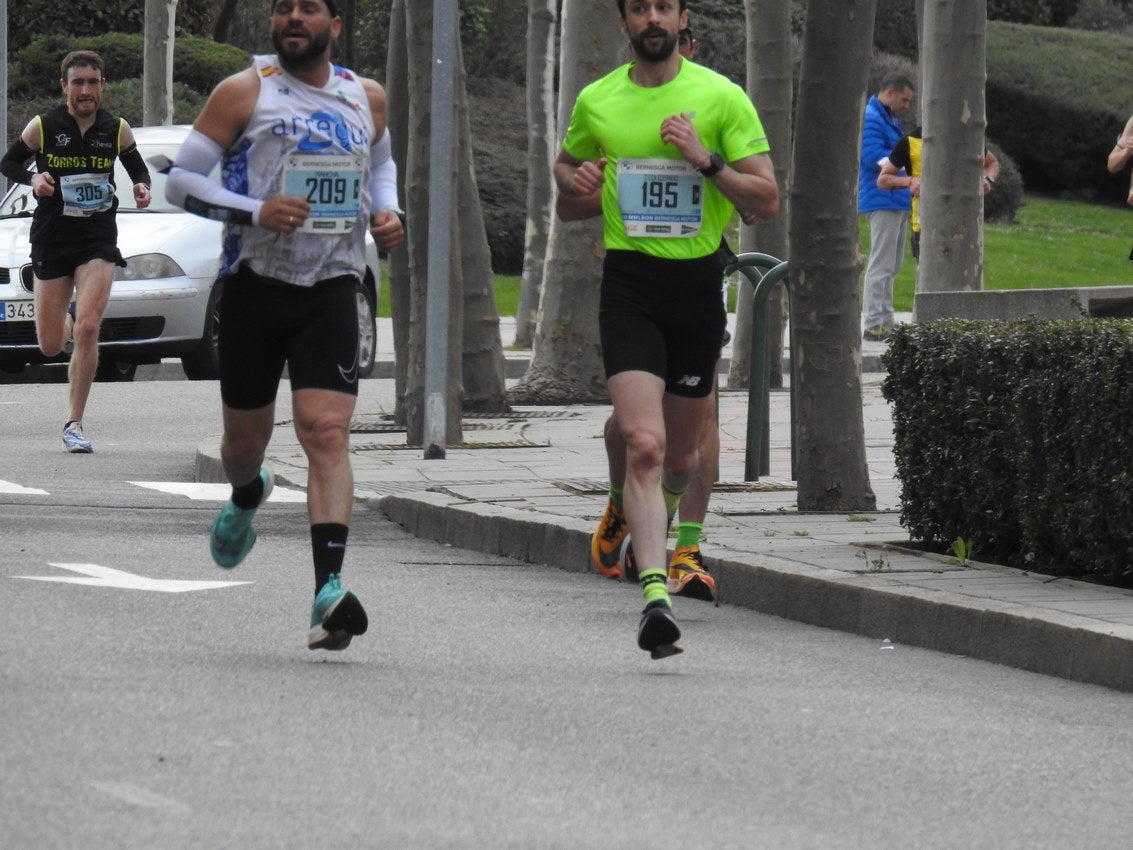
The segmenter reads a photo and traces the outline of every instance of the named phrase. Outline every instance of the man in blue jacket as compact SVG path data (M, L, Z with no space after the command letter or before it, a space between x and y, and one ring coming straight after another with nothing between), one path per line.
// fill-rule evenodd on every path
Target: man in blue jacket
M865 274L863 306L865 340L883 341L895 324L893 308L894 281L903 261L905 228L911 206L911 194L907 188L883 189L876 186L881 164L904 134L898 115L910 106L914 93L913 83L904 75L893 73L883 77L880 93L870 98L865 109L859 175L859 213L867 214L870 231L870 253Z

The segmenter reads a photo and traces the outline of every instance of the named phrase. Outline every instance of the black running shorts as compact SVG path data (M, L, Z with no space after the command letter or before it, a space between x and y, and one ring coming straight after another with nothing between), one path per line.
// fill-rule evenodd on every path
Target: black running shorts
M664 259L630 251L608 250L604 262L599 311L600 333L606 378L624 371L645 371L663 378L668 393L698 399L712 393L726 322L721 261L718 253L687 261Z
M48 246L32 245L31 256L34 274L37 279L47 281L73 276L77 268L95 259L105 260L122 268L127 265L116 245L92 243L90 246L76 250L60 252Z
M248 410L260 408L274 402L285 364L292 390L317 388L357 395L358 318L354 276L344 276L323 280L311 287L293 285L258 275L243 266L225 281L219 309L218 351L222 401L230 408Z

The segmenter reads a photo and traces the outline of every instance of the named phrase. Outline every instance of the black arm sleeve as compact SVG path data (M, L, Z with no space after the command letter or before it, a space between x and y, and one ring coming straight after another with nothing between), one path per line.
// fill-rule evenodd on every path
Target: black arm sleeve
M133 184L143 183L151 187L151 177L147 167L135 143L120 152L119 157Z
M30 185L32 174L27 167L30 162L35 156L35 152L26 145L21 138L17 138L8 150L0 160L0 173L14 182Z

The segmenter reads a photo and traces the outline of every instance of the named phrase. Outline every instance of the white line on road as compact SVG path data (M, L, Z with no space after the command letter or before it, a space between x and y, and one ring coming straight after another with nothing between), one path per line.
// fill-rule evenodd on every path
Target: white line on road
M123 782L90 782L91 787L138 807L165 811L172 814L188 814L192 811L188 805L132 784Z
M52 576L12 576L19 579L131 590L139 590L172 593L190 592L229 587L252 583L244 581L200 581L160 579L150 578L95 564L78 564L50 563L48 565L84 575L86 578Z
M231 494L231 487L227 484L217 483L129 481L133 485L174 495L184 496L192 500L225 502ZM306 493L299 490L276 486L270 495L268 501L275 502L301 503L306 501Z
M0 480L0 493L5 494L34 495L49 495L48 491L36 488L25 487L8 481Z

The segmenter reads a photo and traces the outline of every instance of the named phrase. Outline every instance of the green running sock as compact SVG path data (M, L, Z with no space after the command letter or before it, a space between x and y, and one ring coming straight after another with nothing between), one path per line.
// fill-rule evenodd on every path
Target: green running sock
M678 523L676 545L678 547L698 547L703 527L702 523L683 521Z
M667 604L671 603L666 584L667 574L664 570L653 569L642 571L639 576L646 605L656 601L663 601Z
M609 496L610 500L619 512L624 512L622 500L623 492L623 488L614 485L610 485L609 490Z
M670 490L662 484L662 489L664 501L670 525L676 513L682 496L682 492L674 492Z

